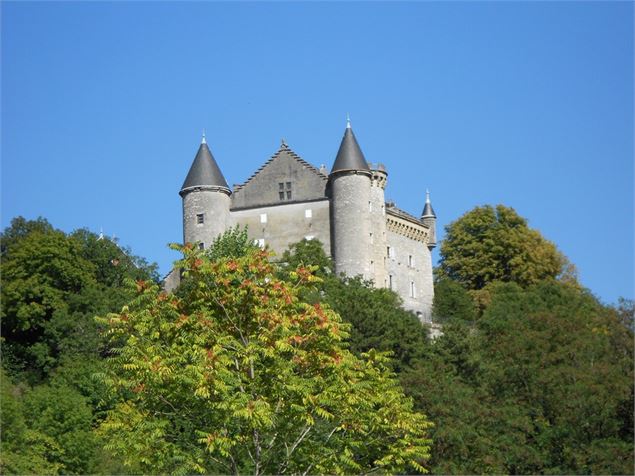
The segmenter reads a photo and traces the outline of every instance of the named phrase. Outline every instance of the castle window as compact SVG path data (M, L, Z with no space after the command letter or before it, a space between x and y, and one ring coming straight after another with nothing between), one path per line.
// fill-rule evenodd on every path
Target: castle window
M267 223L267 214L265 213L261 214L260 215L260 223L265 224Z
M387 249L387 256L390 258L395 258L395 251L394 247L388 246Z
M289 189L286 193L286 197L288 201L289 200L292 198L292 193Z
M201 241L198 245L198 246L200 250L204 250L204 243L202 242Z
M314 239L314 236L312 235L309 235L305 236L305 239L308 241L310 241Z
M374 237L373 233L370 233L370 243L373 244L374 242Z
M370 201L368 202L369 206L369 212L372 212L373 211L372 202L373 201Z
M389 289L393 290L393 275L389 275L388 278L388 285Z
M261 239L255 239L254 242L255 245L263 249L264 249L265 245L265 241L264 238L259 238Z
M414 267L414 259L412 255L409 255L408 258L408 266L410 267Z
M279 198L280 200L284 200L284 195L285 197L284 191L280 191L282 192L279 192Z
M286 188L287 190L291 190L291 182L286 182Z
M414 281L410 281L410 296L411 298L415 298L416 296L416 289Z
M305 218L312 218L312 209L306 209L305 212Z
M280 183L279 184L279 190L282 191L284 190L284 183L282 182Z
M199 224L203 224L204 222L204 214L202 213L196 215L196 223Z

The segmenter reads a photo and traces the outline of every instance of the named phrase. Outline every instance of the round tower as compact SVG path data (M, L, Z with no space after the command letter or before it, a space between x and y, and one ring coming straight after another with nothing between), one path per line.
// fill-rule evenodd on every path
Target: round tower
M431 251L436 245L436 215L431 205L430 194L428 190L426 190L426 199L424 208L422 212L421 219L422 223L429 228L428 241L428 247Z
M183 235L184 243L191 243L203 248L208 248L215 238L226 230L229 224L230 210L230 198L231 192L207 144L204 133L202 140L195 158L179 193L182 197L183 207Z
M373 258L371 243L371 214L369 210L371 202L371 190L372 174L354 135L349 120L331 172L329 178L331 225L331 245L336 274L342 273L352 277L360 275L365 279L372 279L371 270L371 262Z

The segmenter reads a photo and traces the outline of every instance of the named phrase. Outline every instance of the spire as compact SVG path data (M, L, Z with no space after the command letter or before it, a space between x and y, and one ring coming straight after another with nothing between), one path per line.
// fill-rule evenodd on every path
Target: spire
M205 133L203 133L202 141L186 178L181 189L181 194L190 188L201 187L214 187L223 188L229 191L229 187L206 142Z
M347 124L344 135L339 148L331 173L342 171L370 171L369 167L352 130L350 123L350 119L347 114Z
M436 218L436 215L432 207L430 199L430 195L429 190L426 190L426 197L425 204L424 208L422 212L421 218Z

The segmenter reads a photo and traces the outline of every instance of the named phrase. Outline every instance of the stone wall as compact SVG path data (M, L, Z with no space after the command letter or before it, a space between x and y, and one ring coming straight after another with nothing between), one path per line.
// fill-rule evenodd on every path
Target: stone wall
M203 243L205 248L208 248L215 238L227 229L229 218L229 214L230 198L227 191L219 190L194 190L187 193L182 199L183 205L183 221L184 243ZM202 215L202 224L201 221L200 215Z
M330 217L329 212L330 208L328 199L300 203L293 203L231 211L231 226L248 226L248 236L255 240L260 240L275 253L274 260L279 259L290 244L298 242L305 238L312 238L319 239L323 244L327 255L331 254L330 233Z

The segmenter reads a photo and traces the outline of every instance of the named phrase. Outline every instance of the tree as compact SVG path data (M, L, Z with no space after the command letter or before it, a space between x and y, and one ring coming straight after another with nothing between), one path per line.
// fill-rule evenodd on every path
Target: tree
M353 353L360 355L373 349L384 352L390 352L392 368L398 373L412 365L422 354L427 343L427 334L419 319L411 312L403 309L400 297L393 291L383 288L375 288L371 282L356 278L342 278L334 274L331 260L325 253L321 241L313 239L301 241L290 246L283 256L283 261L286 265L281 276L287 280L289 272L299 266L310 267L321 280L303 291L302 297L310 302L325 302L350 325L350 348Z
M109 239L102 239L86 230L79 230L69 235L55 229L43 218L31 222L20 217L12 219L12 225L1 234L2 305L3 363L12 373L25 372L33 384L45 379L59 363L63 355L68 355L79 361L97 357L100 347L98 331L93 316L118 309L133 296L123 284L126 278L141 279L157 279L156 265L149 265L143 260L121 249Z
M299 300L302 290L318 279L302 266L290 274L291 284L277 278L264 250L250 250L243 256L212 260L202 252L185 246L183 260L177 264L190 282L187 295L166 294L152 283L137 281L137 298L119 314L110 314L104 320L114 341L105 381L124 401L111 411L99 431L109 441L108 449L122 456L129 468L144 472L196 473L343 473L425 471L422 465L429 456L426 417L415 412L386 365L385 357L373 351L358 359L344 346L348 328L328 306Z
M469 290L479 290L494 281L513 282L526 286L537 283L548 278L559 278L565 281L575 282L575 271L564 255L558 251L554 244L547 240L537 231L529 228L525 219L519 216L514 209L499 205L495 207L487 206L477 207L446 227L446 235L441 245L439 266L436 271L439 278L449 278L461 284Z
M589 292L552 280L524 288L515 283L500 283L489 288L491 302L480 319L474 322L454 318L444 325L444 335L433 342L426 355L413 370L401 375L404 386L415 399L416 405L436 423L431 433L434 442L430 464L432 472L439 473L574 474L631 474L633 468L633 335L616 310L602 306Z
M435 321L440 322L446 322L451 319L458 319L466 321L472 321L476 319L477 311L473 299L465 288L457 282L447 279L441 279L436 282L434 288L433 316Z

